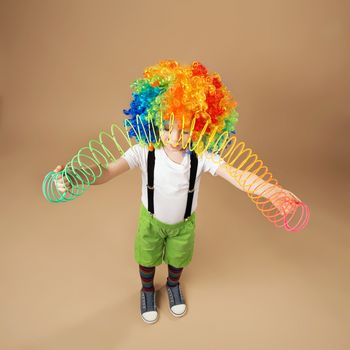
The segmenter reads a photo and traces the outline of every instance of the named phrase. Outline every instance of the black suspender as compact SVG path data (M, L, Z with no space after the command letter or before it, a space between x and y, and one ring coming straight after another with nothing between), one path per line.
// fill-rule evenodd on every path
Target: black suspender
M185 219L191 215L192 204L194 193L194 189L196 177L198 162L198 160L195 152L193 150L191 153L190 161L191 159L190 168L190 173L189 190L187 200L186 209L184 219Z
M152 214L154 214L154 177L155 155L155 150L148 150L147 165L147 177L148 181L147 185L148 205L148 211ZM196 153L192 150L190 158L190 171L189 188L185 213L184 217L185 221L191 214L192 205L194 193L194 189L195 183L198 164L198 159Z
M155 150L153 149L152 151L148 151L147 164L147 171L148 181L147 185L148 205L148 211L153 214L154 214L154 176L155 156Z

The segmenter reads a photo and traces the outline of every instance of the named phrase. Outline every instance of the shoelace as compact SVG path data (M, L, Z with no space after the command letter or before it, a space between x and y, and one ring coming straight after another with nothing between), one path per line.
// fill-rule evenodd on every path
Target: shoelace
M143 312L154 311L156 311L155 302L155 293L153 292L142 292L141 294L141 298L142 308Z
M174 305L184 304L185 303L184 300L179 283L178 285L170 287L171 286L167 286L168 293L171 304Z

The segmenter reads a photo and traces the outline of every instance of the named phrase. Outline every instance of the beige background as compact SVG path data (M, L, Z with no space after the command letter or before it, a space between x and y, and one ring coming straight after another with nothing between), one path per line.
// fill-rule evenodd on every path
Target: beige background
M225 349L311 350L350 349L349 324L349 184L349 41L349 1L277 1L8 1L0 4L1 45L0 84L1 225L0 258L0 346L1 350L106 349ZM139 315L139 275L133 256L133 243L140 196L140 178L137 169L101 186L94 187L71 203L55 204L46 202L41 192L42 178L59 163L64 163L100 131L123 119L122 109L128 106L130 95L129 84L140 75L145 66L154 64L164 58L173 58L184 64L197 58L210 69L219 72L239 103L238 136L259 155L282 185L302 198L311 208L311 222L303 232L291 233L276 228L259 213L246 195L219 178L204 175L199 199L196 246L193 262L183 271L182 286L190 309L183 319L173 319L167 308L167 298L163 286L166 275L166 265L157 270L156 287L161 288L159 297L160 321L152 326L144 324Z

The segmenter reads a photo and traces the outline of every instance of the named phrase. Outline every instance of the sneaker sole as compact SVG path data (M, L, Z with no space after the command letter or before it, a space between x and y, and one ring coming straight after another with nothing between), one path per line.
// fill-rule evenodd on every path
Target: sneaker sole
M149 321L147 320L141 315L142 320L146 323L148 324L152 324L157 322L159 318L159 314L158 312L157 317L154 321Z
M187 313L187 305L185 311L181 314L177 314L172 311L169 305L168 304L168 308L171 314L175 317L179 318L183 316Z

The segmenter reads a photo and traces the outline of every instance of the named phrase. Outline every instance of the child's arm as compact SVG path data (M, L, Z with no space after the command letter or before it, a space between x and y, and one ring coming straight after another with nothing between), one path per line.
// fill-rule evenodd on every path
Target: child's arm
M125 172L130 169L129 165L124 158L120 157L120 158L112 162L108 163L108 166L104 168L101 175L93 181L94 178L91 175L89 176L85 173L83 177L84 179L88 178L91 185L99 185L107 182L111 180L115 177ZM58 176L56 186L57 190L63 193L68 189L71 189L71 185L67 179L67 178L62 179L62 176ZM97 165L94 165L89 168L89 172L91 171L95 174L99 174L100 171ZM58 165L54 170L56 173L64 169L64 165ZM80 184L81 182L76 176L75 181ZM79 173L79 170L76 171Z
M102 175L93 182L92 185L97 185L105 183L111 180L115 177L122 174L123 173L130 169L128 162L123 158L121 157L116 160L108 164L107 168L104 168Z
M243 171L235 168L226 164L223 164L217 169L216 174L223 178L232 184L239 189L245 192L264 197L270 200L279 210L283 209L285 214L292 208L289 204L285 202L294 201L302 201L291 192L274 185L265 181L261 179L256 175L248 171Z
M266 183L265 188L261 188L265 181L261 180L258 176L248 171L243 171L231 166L226 164L220 165L215 173L229 182L242 191L250 193L253 193L257 195L263 195L267 188L271 189L271 184ZM244 183L245 187L241 184ZM249 191L246 189L249 188Z

